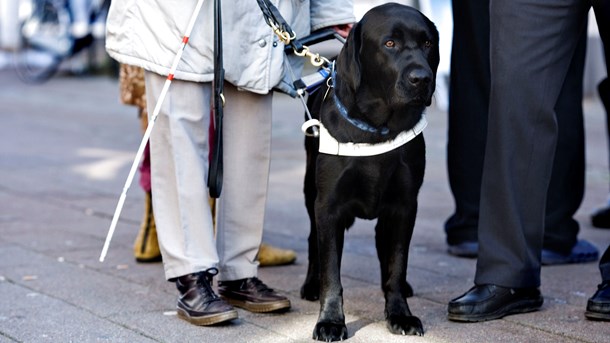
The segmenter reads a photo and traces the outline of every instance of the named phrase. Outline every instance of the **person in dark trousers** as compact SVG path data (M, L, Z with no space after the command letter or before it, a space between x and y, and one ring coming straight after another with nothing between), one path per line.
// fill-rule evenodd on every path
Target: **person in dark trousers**
M593 296L588 301L585 314L587 318L595 320L605 320L610 321L610 247L609 245L599 262L599 267L602 280ZM610 37L607 35L610 30L610 1L595 1L593 7L603 46L607 75L610 75L608 72L610 63ZM610 82L607 76L598 86L599 95L605 108L607 118L608 142L610 143ZM599 228L610 228L610 206L598 210L592 217L592 225ZM609 157L610 155L610 144L609 145Z
M477 231L478 226L481 182L487 130L490 83L489 48L489 0L454 0L452 4L454 25L451 64L447 157L447 164L450 186L455 202L455 211L446 221L445 228L449 254L462 257L476 257L478 252ZM599 251L586 240L578 240L579 224L573 217L580 206L584 195L585 159L582 95L583 76L586 48L586 32L583 32L556 105L558 131L558 140L547 197L542 263L547 265L597 261Z
M598 86L598 92L605 109L607 117L606 119L609 148L610 152L610 82L609 78L605 78ZM610 194L608 198L608 203L604 206L596 210L591 216L591 224L595 227L599 228L610 229ZM608 48L604 47L606 58L606 66L608 63Z
M605 109L607 118L606 119L609 148L609 158L610 156L610 79L607 77L598 84L598 92ZM591 222L594 227L608 229L610 228L610 195L609 195L607 204L594 212L591 217ZM598 26L600 33L603 29L610 30L608 22L610 19L610 15L600 10L596 10L595 12L598 23ZM604 53L607 68L610 62L610 47L608 42L604 42ZM605 11L608 12L607 8Z
M462 322L474 322L497 319L512 314L538 310L544 302L539 289L542 252L548 194L559 135L558 117L555 108L583 33L587 26L588 12L592 3L578 0L541 0L534 2L526 0L503 1L490 0L490 63L491 79L488 126L482 177L478 231L479 248L474 286L464 294L450 301L448 305L448 319ZM607 7L609 0L592 2Z

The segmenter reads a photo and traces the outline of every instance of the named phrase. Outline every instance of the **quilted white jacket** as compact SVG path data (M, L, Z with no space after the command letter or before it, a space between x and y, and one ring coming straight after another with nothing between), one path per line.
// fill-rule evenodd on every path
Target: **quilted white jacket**
M167 75L177 52L181 46L186 27L196 6L197 0L112 0L107 22L106 49L110 56L122 63L131 64L162 75ZM223 56L225 73L225 80L242 89L257 93L264 94L277 87L285 92L292 88L286 82L292 83L292 77L281 82L285 72L283 45L266 23L256 0L224 0L222 4ZM311 31L330 26L355 22L352 0L272 0L299 38L306 36ZM205 0L175 75L177 79L209 83L213 78L213 0ZM298 77L304 59L291 56L290 61L295 63Z

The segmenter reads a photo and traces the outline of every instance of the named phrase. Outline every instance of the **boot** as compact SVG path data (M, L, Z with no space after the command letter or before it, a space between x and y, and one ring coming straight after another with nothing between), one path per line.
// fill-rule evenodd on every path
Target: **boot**
M195 325L210 325L234 319L238 317L237 311L230 305L216 294L212 288L213 276L219 272L216 268L211 268L205 271L187 275L171 280L175 282L180 293L180 297L177 304L177 316Z
M152 205L151 192L146 192L144 216L142 223L134 244L134 255L137 262L158 262L162 260L158 242L157 234Z
M294 263L297 257L295 252L291 250L287 250L278 248L265 243L261 243L258 255L258 260L261 267L268 266L272 266L285 265Z

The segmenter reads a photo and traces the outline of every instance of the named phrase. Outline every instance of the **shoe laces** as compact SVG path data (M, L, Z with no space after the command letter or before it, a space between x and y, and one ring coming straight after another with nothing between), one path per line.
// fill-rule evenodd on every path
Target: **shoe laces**
M213 277L218 274L218 268L210 268L206 270L198 273L198 277L196 282L198 287L197 288L204 297L206 299L205 303L209 303L215 301L220 300L220 298L214 291L212 287Z
M272 293L274 290L270 288L259 279L257 277L253 277L247 280L249 281L249 282L258 292L263 293Z

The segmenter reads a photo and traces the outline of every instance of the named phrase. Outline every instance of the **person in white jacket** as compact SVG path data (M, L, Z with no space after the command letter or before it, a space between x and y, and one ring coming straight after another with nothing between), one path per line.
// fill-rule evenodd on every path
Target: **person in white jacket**
M210 107L213 73L213 1L204 2L150 137L151 167L153 205L166 280L175 282L180 294L178 305L178 316L196 325L209 325L237 318L237 313L232 305L254 312L269 312L290 308L290 301L265 285L257 276L258 265L256 258L262 237L270 161L271 117L273 88L290 92L284 60L283 44L268 26L256 1L225 1L222 6L223 53L225 71L223 137L223 157L224 169L222 194L217 204L215 232L208 200L207 178L208 170ZM106 51L119 62L145 68L146 94L151 115L196 5L197 0L112 0L107 22ZM345 36L354 20L352 0L272 0L298 37L304 37L311 31L332 26ZM212 289L213 277L218 274L218 295Z

